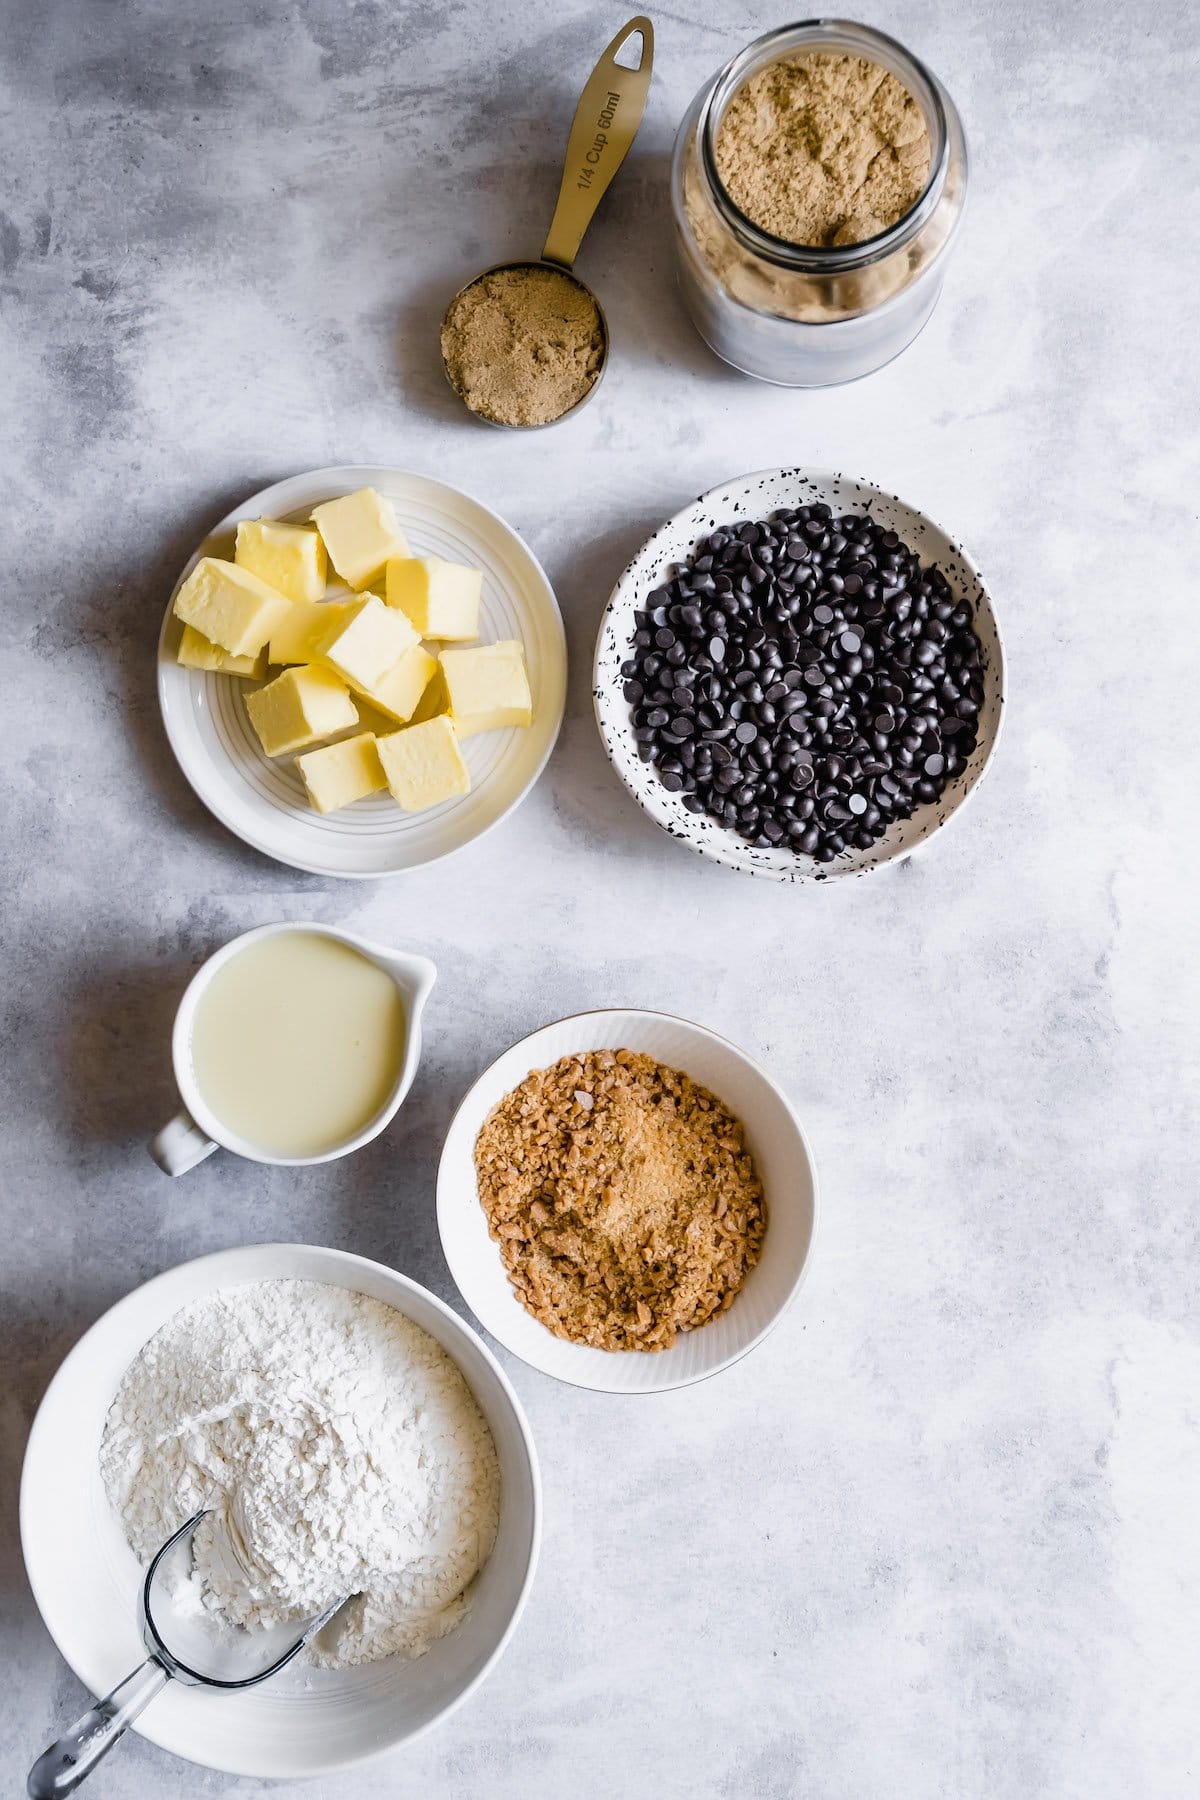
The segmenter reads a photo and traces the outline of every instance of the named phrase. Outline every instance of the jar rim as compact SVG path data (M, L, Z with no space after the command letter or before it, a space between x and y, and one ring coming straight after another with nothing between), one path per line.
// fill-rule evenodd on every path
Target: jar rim
M941 86L923 63L894 38L874 28L842 19L815 18L772 29L753 41L725 63L713 79L705 99L698 133L704 173L715 201L731 230L758 256L798 272L836 274L862 269L894 252L919 232L939 204L949 164L950 136ZM930 173L920 196L901 217L876 235L854 244L836 246L804 245L776 236L756 224L735 202L721 178L716 161L716 137L719 122L735 92L755 70L789 51L845 50L881 64L907 87L921 108L931 138Z

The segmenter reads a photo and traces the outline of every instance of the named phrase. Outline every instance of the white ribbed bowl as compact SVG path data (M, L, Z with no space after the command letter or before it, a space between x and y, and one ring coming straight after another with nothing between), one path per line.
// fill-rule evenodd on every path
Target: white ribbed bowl
M502 1054L472 1085L452 1121L440 1161L437 1189L438 1222L444 1254L464 1299L485 1328L510 1351L542 1372L581 1387L616 1393L654 1393L701 1381L740 1359L766 1336L797 1294L806 1272L816 1222L817 1178L812 1154L799 1119L778 1085L740 1049L697 1023L641 1010L602 1010L577 1015L539 1029ZM664 1352L608 1352L560 1339L527 1312L513 1293L479 1199L473 1156L477 1134L494 1106L532 1071L548 1066L565 1056L603 1048L635 1050L684 1071L719 1097L742 1122L764 1186L767 1220L761 1257L729 1309Z
M493 1433L501 1471L501 1513L496 1544L473 1589L471 1606L463 1622L416 1661L388 1660L336 1672L300 1664L256 1689L227 1695L170 1683L133 1728L169 1752L227 1773L278 1781L333 1773L410 1742L462 1703L487 1676L513 1634L532 1584L540 1543L541 1500L538 1464L527 1420L507 1378L476 1332L430 1292L394 1270L346 1252L304 1245L264 1244L215 1253L171 1269L129 1294L99 1319L64 1360L41 1403L28 1442L21 1484L20 1527L27 1574L46 1627L77 1677L99 1697L146 1656L136 1619L142 1573L102 1486L97 1459L105 1418L125 1370L150 1337L181 1309L218 1290L261 1280L302 1279L342 1287L392 1305L435 1338L458 1365ZM57 1725L65 1728L84 1703L72 1692ZM164 1769L161 1791L174 1791L169 1772ZM28 1762L45 1746L29 1741Z
M424 865L465 846L501 821L529 792L549 758L561 726L566 694L566 639L554 592L540 564L517 534L494 513L470 496L433 478L375 466L346 466L295 475L251 497L216 526L187 563L169 600L158 649L158 692L167 735L184 775L209 810L244 841L280 862L316 874L358 878L390 876ZM533 702L532 726L480 734L463 743L472 791L419 814L404 814L387 793L374 795L324 817L310 807L292 757L266 758L246 716L244 696L255 684L236 678L184 668L175 660L182 629L171 610L176 592L201 555L232 556L237 521L261 516L303 522L317 503L371 484L394 502L399 522L416 554L433 554L482 569L481 641L517 638L524 646Z

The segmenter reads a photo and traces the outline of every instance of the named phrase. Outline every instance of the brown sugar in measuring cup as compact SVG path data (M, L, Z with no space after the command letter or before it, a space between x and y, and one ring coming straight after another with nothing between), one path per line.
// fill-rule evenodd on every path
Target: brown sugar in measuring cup
M653 62L653 28L649 19L639 15L628 22L608 45L584 88L570 132L558 200L541 258L496 265L479 274L453 297L442 322L440 346L447 379L469 410L486 423L524 430L552 424L578 410L594 393L608 360L609 332L599 301L571 269L584 234L636 135L644 110ZM615 59L635 38L640 40L637 66L628 67Z
M471 411L490 422L513 427L539 426L559 420L590 396L603 370L608 345L607 322L589 290L565 270L543 263L500 265L476 279L454 299L441 329L441 355L451 382Z

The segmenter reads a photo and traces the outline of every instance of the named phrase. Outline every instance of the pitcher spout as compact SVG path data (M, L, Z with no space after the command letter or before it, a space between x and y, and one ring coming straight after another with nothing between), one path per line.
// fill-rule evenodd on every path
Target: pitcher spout
M404 958L404 971L410 1016L415 1023L419 1018L437 981L437 968L430 959L417 955Z

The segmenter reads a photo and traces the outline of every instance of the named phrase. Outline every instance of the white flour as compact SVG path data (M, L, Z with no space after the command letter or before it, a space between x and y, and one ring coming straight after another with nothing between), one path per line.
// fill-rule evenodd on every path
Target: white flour
M100 1453L101 1476L133 1550L145 1563L178 1526L204 1506L215 1510L195 1534L195 1581L205 1608L229 1622L253 1627L312 1615L341 1594L359 1594L309 1652L317 1661L339 1668L395 1654L417 1657L460 1620L468 1603L462 1592L491 1552L498 1520L499 1474L492 1436L460 1372L435 1340L390 1306L336 1287L290 1279L227 1289L180 1312L147 1344L126 1373L109 1414Z

